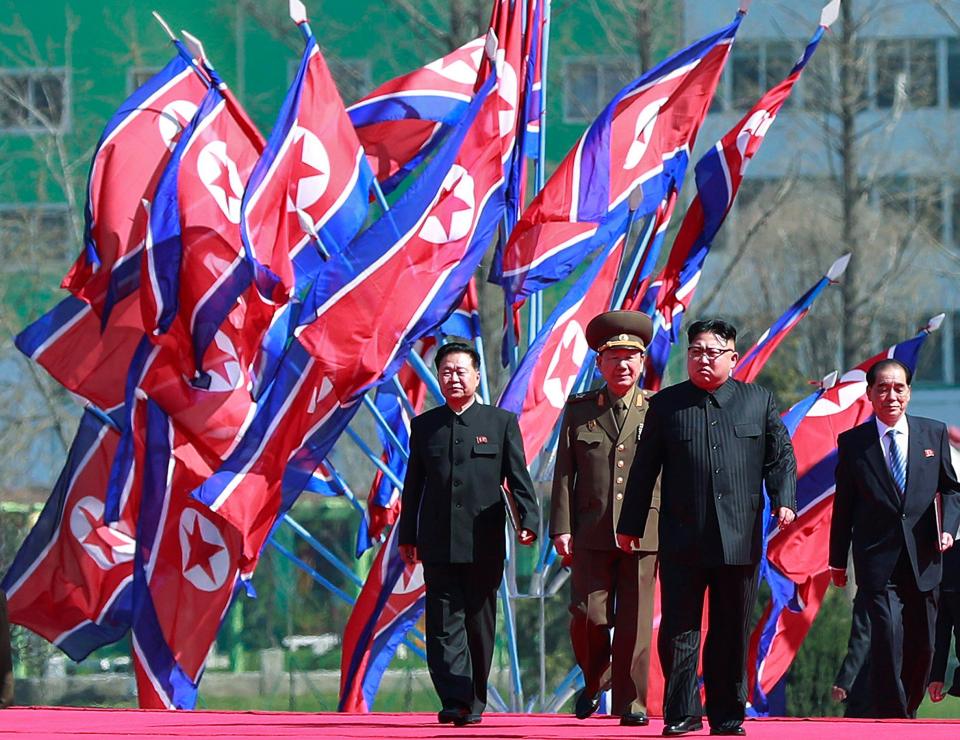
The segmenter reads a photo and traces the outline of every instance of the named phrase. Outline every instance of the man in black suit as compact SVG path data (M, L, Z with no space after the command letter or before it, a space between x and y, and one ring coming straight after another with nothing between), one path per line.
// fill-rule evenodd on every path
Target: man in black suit
M850 635L848 641L847 651L831 689L831 695L834 701L844 703L844 718L866 718L875 716L870 698L869 669L870 624L865 595L858 591L854 599Z
M794 521L796 505L796 462L788 434L780 418L772 395L762 387L733 380L730 376L738 358L735 346L736 329L723 320L697 321L688 328L687 381L659 391L651 400L630 474L617 531L620 547L634 550L643 536L657 478L661 475L659 534L662 611L658 649L666 681L663 735L680 735L703 728L697 673L704 594L709 587L709 623L704 655L704 676L711 735L742 735L746 696L746 661L749 621L754 606L762 541L762 491L765 486L781 528Z
M858 588L866 600L871 627L870 660L871 695L876 717L915 717L927 686L932 659L936 613L936 590L941 578L941 552L951 546L960 522L957 492L960 488L951 462L947 431L942 423L905 414L910 398L911 369L895 359L883 359L874 364L867 372L867 393L876 417L840 435L830 538L829 563L834 584L841 588L847 584L846 566L851 542ZM935 499L938 490L944 495L942 535Z
M442 705L438 721L458 725L479 724L485 704L494 642L497 591L502 579L505 555L506 496L512 498L519 516L518 537L522 545L534 542L539 516L516 415L478 402L475 396L479 381L479 355L470 345L456 342L441 346L435 360L445 404L417 416L411 423L410 453L402 496L399 538L400 555L409 562L422 561L426 591L426 644L429 671ZM505 480L510 490L500 491Z
M951 687L944 693L946 672L952 637L956 655L960 660L960 547L953 547L943 554L943 575L941 584L936 626L935 648L928 689L932 702L942 701L946 694L960 698L960 665L954 670Z

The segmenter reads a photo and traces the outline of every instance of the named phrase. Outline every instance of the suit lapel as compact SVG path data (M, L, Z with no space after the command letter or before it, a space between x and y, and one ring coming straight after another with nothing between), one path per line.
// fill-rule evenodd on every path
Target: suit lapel
M600 408L600 412L597 418L598 424L607 434L612 440L616 440L619 433L613 411L608 392L606 386L597 394L597 403Z
M619 430L619 434L616 440L618 444L623 442L632 434L639 424L643 403L643 396L639 389L635 389L633 398L628 407L623 427Z
M909 436L907 456L907 478L905 495L909 496L918 490L923 490L922 482L924 469L926 462L923 455L923 451L926 441L923 436L923 429L908 416L907 420L909 431Z

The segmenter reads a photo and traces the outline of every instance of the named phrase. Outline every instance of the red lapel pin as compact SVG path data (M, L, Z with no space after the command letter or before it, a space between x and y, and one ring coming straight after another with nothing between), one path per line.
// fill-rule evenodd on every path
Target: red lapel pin
M478 435L476 438L476 443L479 444L485 444L489 441L487 437L482 435Z
M934 450L930 449L924 449L924 457L927 458L931 458L935 456L935 454Z

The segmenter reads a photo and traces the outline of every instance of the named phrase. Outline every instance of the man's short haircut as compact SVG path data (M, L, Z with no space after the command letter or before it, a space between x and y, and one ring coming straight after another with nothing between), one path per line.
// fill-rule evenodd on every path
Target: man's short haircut
M692 343L695 338L704 333L711 333L729 342L735 342L737 335L737 330L734 325L722 319L716 318L701 320L696 321L688 327L687 332L688 343Z
M867 388L871 387L875 384L878 374L885 369L898 367L903 369L905 376L907 385L910 386L912 382L912 377L913 373L910 367L901 361L894 358L886 358L877 361L869 368L866 374Z
M456 353L463 353L470 357L473 368L479 371L480 367L480 356L476 349L468 343L461 341L452 341L441 346L438 350L435 357L435 367L439 370L440 365L444 358L448 355Z

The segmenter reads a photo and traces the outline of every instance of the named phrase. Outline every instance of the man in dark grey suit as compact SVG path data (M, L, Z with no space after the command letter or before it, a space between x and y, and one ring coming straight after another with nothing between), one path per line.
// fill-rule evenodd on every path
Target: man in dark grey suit
M912 377L911 369L895 359L883 359L867 370L867 393L876 417L840 435L830 536L829 564L835 586L845 587L848 553L852 541L854 566L859 590L865 596L871 626L870 663L871 695L876 717L914 717L926 691L933 653L937 587L941 578L941 552L951 546L960 521L957 492L960 488L951 461L947 430L942 422L906 415ZM936 492L943 494L943 512L937 512Z
M407 562L422 561L426 591L426 644L429 671L442 705L438 721L457 725L478 724L486 704L487 682L493 654L497 591L502 579L505 555L506 509L501 485L506 481L519 518L518 537L521 544L532 544L540 517L516 416L508 411L478 403L475 396L479 381L479 355L470 345L457 342L441 346L435 360L445 403L412 419L409 458L402 496L399 537L399 552Z
M741 383L729 377L738 358L735 346L736 329L723 320L697 321L688 328L687 368L690 380L659 391L650 402L628 483L618 528L618 543L625 549L636 548L644 530L658 474L662 476L659 532L662 611L658 648L666 682L664 701L664 736L680 735L703 728L697 673L704 594L709 587L709 620L703 668L711 735L742 735L746 695L747 626L754 606L762 541L762 493L764 485L781 528L794 521L796 505L796 462L790 440L770 393L758 385Z

